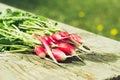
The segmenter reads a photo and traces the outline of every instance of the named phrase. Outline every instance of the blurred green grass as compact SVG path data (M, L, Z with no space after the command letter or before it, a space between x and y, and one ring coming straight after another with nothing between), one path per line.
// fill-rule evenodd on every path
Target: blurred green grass
M44 16L52 19L55 20L71 25L79 28L84 29L91 32L101 35L114 39L120 41L120 14L119 16L120 10L120 0L19 0L21 1L15 0L0 0L0 2L1 2L14 6L18 8L24 9L24 10Z

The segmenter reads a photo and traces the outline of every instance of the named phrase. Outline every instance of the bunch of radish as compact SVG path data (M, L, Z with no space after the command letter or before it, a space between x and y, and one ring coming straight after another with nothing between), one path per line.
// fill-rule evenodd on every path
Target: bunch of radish
M69 57L77 56L76 51L76 49L81 49L85 51L85 50L82 45L83 45L82 39L76 34L71 34L67 32L64 31L57 26L57 23L46 18L41 16L37 16L33 14L25 12L8 9L6 9L4 13L3 11L0 15L0 52L6 52L6 51L10 53L26 53L33 51L33 46L34 48L34 52L39 56L48 60L48 59L57 63L57 62L64 61Z
M48 57L50 58L55 62L61 61L65 61L68 57L77 56L76 53L76 49L84 49L84 50L86 49L82 48L82 44L83 44L81 37L76 34L69 34L68 32L62 31L60 32L58 32L53 34L49 36L43 35L45 36L40 36L36 34L35 33L35 38L36 36L39 41L40 41L41 45L37 45L34 47L34 51L38 56L42 58L46 58L46 56L50 56Z

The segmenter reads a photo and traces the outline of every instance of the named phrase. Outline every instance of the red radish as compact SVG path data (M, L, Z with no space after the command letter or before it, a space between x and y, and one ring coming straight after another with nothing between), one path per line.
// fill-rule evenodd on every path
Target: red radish
M52 44L58 44L60 42L53 39L50 40L52 40Z
M62 37L60 34L56 33L54 34L52 34L52 39L55 40L59 41L60 40L67 39L68 37L69 36L65 37Z
M45 49L43 47L39 46L35 46L34 51L39 57L44 58L45 58L46 54Z
M70 34L70 39L78 49L80 49L88 53L90 53L90 50L88 50L83 47L83 43L81 37L76 34Z
M66 37L70 35L66 32L59 32L59 33L62 37Z
M56 33L54 34L52 34L53 41L54 40L61 40L62 36Z
M66 55L75 55L75 48L69 44L67 43L59 43L57 46L59 49L66 53Z
M81 44L82 44L82 40L81 37L76 34L70 34L70 38L74 39L75 41Z
M56 49L52 49L52 52L54 56L57 61L62 61L66 60L67 57L64 52L57 48Z
M39 37L39 39L45 48L47 53L48 54L50 58L52 58L55 63L58 63L56 59L54 57L51 51L51 49L49 45L43 37Z
M49 44L53 43L50 37L48 36L43 36L42 38Z
M60 43L60 45L59 43L57 47L59 47L57 48L63 51L63 53L64 51L66 55L69 55L72 57L72 56L76 56L79 60L83 61L83 59L82 59L76 54L75 49L74 47L67 43ZM69 56L67 56L67 57L68 57Z

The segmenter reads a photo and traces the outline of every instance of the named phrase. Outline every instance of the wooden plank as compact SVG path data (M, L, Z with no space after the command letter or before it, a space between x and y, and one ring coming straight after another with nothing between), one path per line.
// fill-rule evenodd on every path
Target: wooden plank
M76 33L82 36L85 45L91 48L92 52L93 51L95 52L88 55L83 54L82 56L80 53L80 57L84 59L85 64L79 61L75 61L74 59L71 63L61 63L63 67L57 65L49 61L42 59L41 59L35 55L30 54L14 53L16 54L4 53L0 54L0 80L46 80L69 80L104 80L109 78L116 77L119 75L120 75L120 49L120 42L103 37L77 28L61 23L59 23L59 26L67 31L72 33ZM9 7L10 8L15 9L15 8L8 6L4 4L0 4L0 9L3 10L4 10Z

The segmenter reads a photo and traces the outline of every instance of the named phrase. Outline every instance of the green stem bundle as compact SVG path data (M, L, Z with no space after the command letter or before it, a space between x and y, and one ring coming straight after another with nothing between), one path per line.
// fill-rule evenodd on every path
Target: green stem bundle
M35 16L34 14L18 11L13 11L10 9L6 9L6 10L5 14L0 14L0 52L2 51L19 52L23 52L31 50L34 46L38 44L40 45L40 43L33 35L33 34L44 35L49 35L58 31L59 31L61 30L57 28L55 23L53 23L47 19L41 16Z

